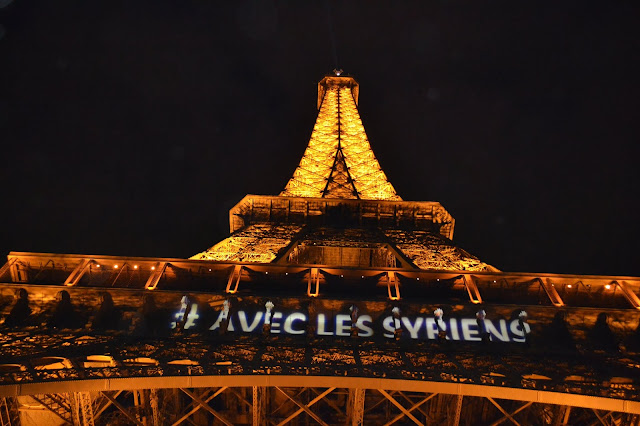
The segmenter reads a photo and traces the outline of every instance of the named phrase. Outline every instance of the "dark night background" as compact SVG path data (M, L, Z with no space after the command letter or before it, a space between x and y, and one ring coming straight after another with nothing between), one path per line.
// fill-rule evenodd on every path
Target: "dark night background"
M439 200L457 220L454 241L483 260L505 271L548 272L639 276L638 129L639 70L635 58L640 50L638 2L540 2L496 1L379 2L167 1L52 1L0 0L0 121L2 201L0 255L18 251L172 257L190 257L228 235L228 210L246 194L279 194L305 150L315 119L317 81L335 67L330 27L336 40L338 65L360 82L360 112L373 148L391 182L405 200Z

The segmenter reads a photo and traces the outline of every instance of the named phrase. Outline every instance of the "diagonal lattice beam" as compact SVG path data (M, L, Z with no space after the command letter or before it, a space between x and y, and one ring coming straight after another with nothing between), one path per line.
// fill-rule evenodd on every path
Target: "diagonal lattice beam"
M517 426L521 425L499 404L493 399L491 397L487 397L487 398L497 409L503 413L505 417L509 419L511 422Z
M121 412L134 424L138 426L145 426L133 416L118 402L113 397L109 395L105 392L100 392Z
M413 400L408 396L404 393L400 391L397 391L398 396L399 395L405 400L412 405L416 402ZM416 409L417 410L423 415L427 417L428 417L428 414L423 410L422 405L421 403ZM430 400L432 396L438 395L437 394L437 393L432 394L434 395L428 397Z
M283 402L274 409L269 415L271 417L275 416L276 413L286 406L289 400L286 400ZM294 396L294 398L296 398L304 393L307 389L306 386L305 388L301 388Z
M195 406L191 409L184 415L173 423L172 426L177 426L200 409L202 406L195 401L194 402ZM221 387L215 392L204 400L205 403L207 403L216 397L227 389L227 387Z
M65 424L72 424L71 417L67 418L66 419L63 415L52 408L46 402L39 398L34 395L31 395L31 398L40 403L43 407L49 411L54 414L65 422ZM71 414L70 411L69 414Z
M305 412L320 424L325 426L329 426L325 422L312 411L311 411L309 407L319 401L334 390L336 389L335 387L329 388L324 392L315 398L310 403L306 405L299 402L290 396L283 390L279 387L274 387L291 401L301 409L295 412L286 419L279 423L278 426L282 426L297 416L303 411Z
M212 408L204 401L192 392L184 388L180 388L180 390L189 396L193 400L196 402L203 408L223 423L228 426L233 426L233 423L229 421L226 417Z
M324 401L325 402L334 409L337 413L341 415L346 416L346 414L336 405L334 401L330 400L329 398L325 398ZM321 394L322 393L315 388L310 388L312 392L313 392L317 395L316 396Z
M105 397L106 401L106 402L99 407L94 415L94 420L97 420L100 416L112 403L109 399ZM123 391L121 390L114 393L113 398L116 399Z
M394 405L399 409L416 424L421 426L425 425L419 420L408 410L394 398L388 393L384 390L382 389L378 389L378 393L379 392Z
M422 405L434 397L439 394L434 393L425 398L411 406L406 410L409 412L413 411L417 409ZM385 424L384 426L388 426L393 424L400 420L401 419L407 415L403 412L395 417L390 421Z
M600 415L596 409L592 409L593 413L594 413L601 424L605 426L609 426L609 424L606 420L606 418L613 412L609 412L603 416ZM593 422L596 423L598 422Z
M520 407L511 413L510 414L511 417L515 416L515 415L528 407L533 404L533 400L524 404ZM507 419L507 417L505 416L491 424L490 426L496 426L503 422L503 421Z

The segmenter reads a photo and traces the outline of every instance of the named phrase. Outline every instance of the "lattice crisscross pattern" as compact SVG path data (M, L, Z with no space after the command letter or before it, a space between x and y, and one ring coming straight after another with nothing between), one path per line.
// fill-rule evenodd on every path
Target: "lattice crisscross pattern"
M400 200L393 187L382 170L372 150L359 114L353 92L353 86L358 84L351 77L331 77L323 80L325 88L317 119L309 143L298 167L282 193L281 196L385 200Z

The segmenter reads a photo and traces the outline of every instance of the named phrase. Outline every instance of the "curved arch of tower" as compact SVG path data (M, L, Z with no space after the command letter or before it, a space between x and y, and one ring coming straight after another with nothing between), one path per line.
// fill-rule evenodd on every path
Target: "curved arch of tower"
M350 76L329 75L318 83L318 116L305 153L283 191L278 196L248 195L229 211L230 236L189 259L12 252L0 270L0 426L40 424L134 424L138 425L221 424L338 424L499 425L640 424L640 278L503 272L453 244L454 219L439 202L402 200L382 170L372 150L358 111L359 84Z

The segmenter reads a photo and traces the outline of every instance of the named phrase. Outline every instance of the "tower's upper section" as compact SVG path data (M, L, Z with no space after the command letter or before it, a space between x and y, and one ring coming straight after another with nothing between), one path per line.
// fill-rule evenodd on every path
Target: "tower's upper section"
M353 77L334 75L323 78L318 85L318 116L307 148L291 179L280 196L299 197L382 200L401 200L381 168L371 148L357 108L359 86Z

